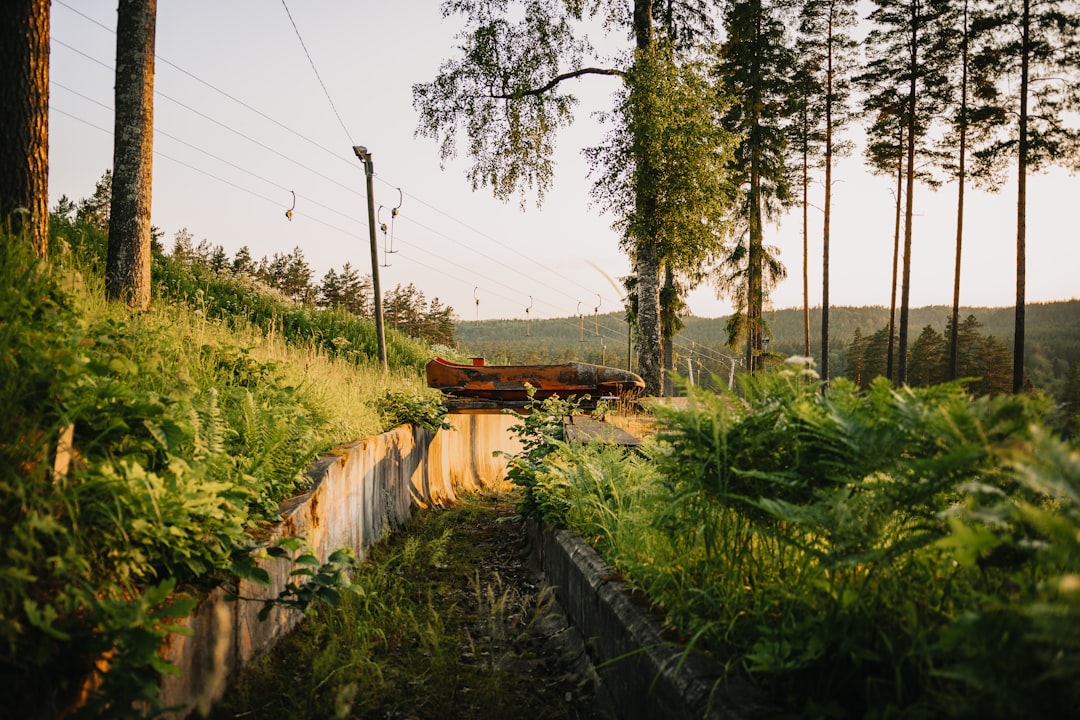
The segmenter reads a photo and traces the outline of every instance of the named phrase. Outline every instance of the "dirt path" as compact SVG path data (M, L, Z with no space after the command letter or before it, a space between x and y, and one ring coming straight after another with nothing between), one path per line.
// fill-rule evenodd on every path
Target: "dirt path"
M467 498L452 508L419 512L410 524L370 552L364 571L356 576L365 596L309 619L264 660L242 674L213 718L327 718L471 719L524 717L530 720L590 720L609 717L595 709L591 677L580 639L567 626L552 596L527 567L523 527L515 518L512 497L502 494ZM364 635L363 643L347 643L342 637Z

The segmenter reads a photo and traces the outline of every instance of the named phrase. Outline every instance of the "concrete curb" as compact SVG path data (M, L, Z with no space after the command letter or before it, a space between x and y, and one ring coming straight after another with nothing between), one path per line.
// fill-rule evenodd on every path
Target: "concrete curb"
M349 547L361 558L368 547L405 522L414 506L426 508L456 499L456 493L473 491L504 481L507 459L491 453L496 449L517 453L521 445L507 430L519 420L503 413L449 415L452 428L433 434L424 429L405 426L337 448L333 453L315 460L308 471L314 482L311 490L284 503L280 509L281 521L270 530L266 543L290 536L302 537L322 562L337 548ZM242 666L265 653L303 618L300 612L274 607L265 621L257 618L265 600L276 597L290 580L291 563L272 559L259 563L272 576L269 587L242 580L237 591L241 600L230 600L220 588L204 597L194 612L180 622L191 634L172 633L162 648L162 657L181 672L161 678L160 705L176 709L166 716L178 720L198 712L205 714L226 688L229 677Z
M726 718L734 720L770 720L788 717L741 678L724 679L720 666L702 653L684 654L682 647L663 639L661 625L642 603L633 601L628 585L588 544L564 530L551 529L531 520L526 527L531 563L555 588L560 605L583 637L600 681L597 692L601 705L622 720L677 720L687 718Z

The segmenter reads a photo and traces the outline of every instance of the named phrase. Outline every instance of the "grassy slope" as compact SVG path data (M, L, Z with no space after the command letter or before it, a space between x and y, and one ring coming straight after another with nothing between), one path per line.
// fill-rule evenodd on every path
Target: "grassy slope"
M247 532L275 516L278 503L310 482L304 472L310 459L338 444L382 431L434 406L415 398L432 397L419 371L430 350L417 342L390 334L391 372L385 373L371 362L365 338L375 336L371 325L339 313L322 313L284 303L251 284L192 271L161 257L155 258L153 309L138 313L102 300L103 237L92 229L55 224L66 243L58 242L51 268L33 262L17 239L2 238L0 318L0 533L6 540L0 567L0 684L26 689L4 702L17 717L55 717L69 701L96 656L112 651L112 667L87 709L126 707L128 699L153 695L157 676L156 647L170 628L163 615L175 586L206 587L229 581L231 564L247 553ZM238 297L249 303L246 318L233 303Z

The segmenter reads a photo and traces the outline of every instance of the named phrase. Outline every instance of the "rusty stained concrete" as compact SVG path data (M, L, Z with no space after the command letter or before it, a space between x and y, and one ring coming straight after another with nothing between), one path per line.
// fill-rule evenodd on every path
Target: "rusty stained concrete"
M323 561L335 550L347 546L359 555L407 519L413 506L425 508L454 501L458 492L471 492L504 482L508 459L494 452L516 453L522 448L516 436L508 432L520 419L500 412L462 412L446 416L453 429L432 434L425 429L406 426L344 446L317 460L308 471L315 482L311 491L282 505L282 522L275 527L267 542L290 536L303 536L316 555ZM184 718L199 710L207 710L223 693L230 674L267 651L303 617L300 613L275 607L265 622L257 619L265 599L275 597L289 583L290 562L270 559L260 564L271 574L272 584L264 587L245 580L239 583L240 600L229 600L220 589L209 594L183 623L193 634L172 634L164 647L163 658L177 666L180 674L164 676L159 701L163 707L179 707L169 717Z

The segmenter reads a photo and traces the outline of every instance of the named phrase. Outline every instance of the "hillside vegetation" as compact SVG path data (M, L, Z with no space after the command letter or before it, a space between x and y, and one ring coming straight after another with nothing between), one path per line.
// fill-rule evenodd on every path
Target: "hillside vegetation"
M104 234L90 225L53 218L53 265L37 262L23 239L4 236L0 245L0 439L0 533L5 539L0 575L0 682L14 692L2 704L13 717L58 717L84 699L79 715L141 716L130 702L155 703L158 675L169 670L157 656L158 646L173 628L168 618L184 614L206 588L231 584L238 573L254 577L252 558L261 552L251 538L263 524L276 520L279 502L311 484L305 470L316 454L407 421L438 422L439 410L420 373L431 349L396 333L389 332L390 373L373 364L374 331L370 323L338 310L319 311L289 302L248 280L193 267L161 254L154 257L154 304L149 312L134 312L103 299ZM318 569L329 588L345 582L346 555Z
M1080 452L1046 427L1046 401L1023 393L973 398L957 383L896 390L882 377L865 390L842 378L824 389L804 363L792 362L781 370L741 376L739 394L692 389L686 404L654 404L656 435L632 451L610 444L565 442L559 418L569 409L549 399L519 427L525 451L513 460L508 475L523 489L522 512L585 537L665 618L674 635L712 656L726 674L745 676L793 718L1074 718L1080 691Z

